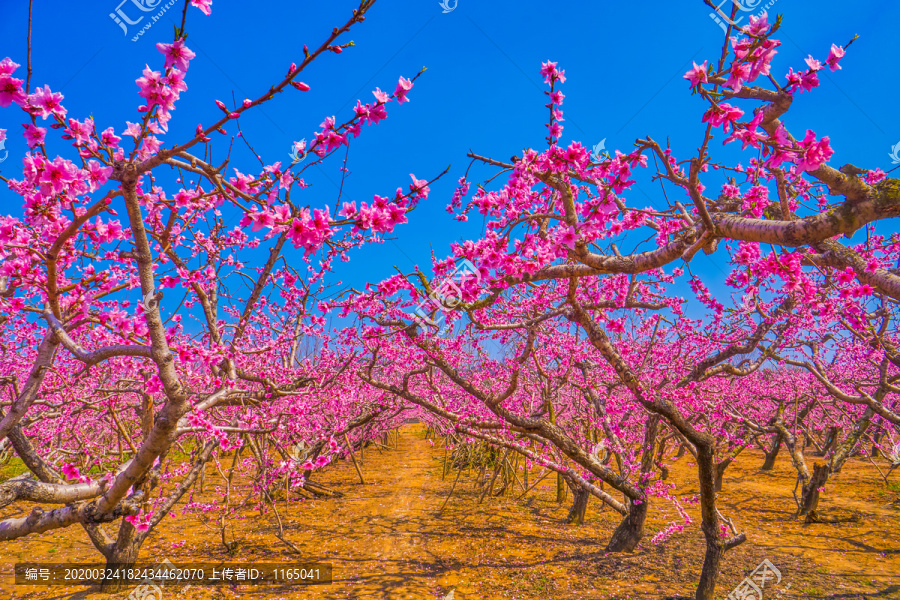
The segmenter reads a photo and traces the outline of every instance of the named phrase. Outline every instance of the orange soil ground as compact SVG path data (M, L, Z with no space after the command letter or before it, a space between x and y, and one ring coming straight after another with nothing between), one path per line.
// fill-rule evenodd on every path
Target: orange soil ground
M346 494L343 498L305 501L280 506L288 540L303 552L299 556L274 536L274 518L249 509L235 523L235 537L242 542L235 557L227 556L216 529L187 516L170 519L145 543L140 559L155 563L167 558L180 565L188 561L296 562L317 560L334 564L334 583L328 586L194 586L188 589L165 588L163 599L300 598L418 599L452 597L456 600L492 598L614 599L657 599L669 594L691 595L702 563L703 538L696 524L659 545L650 544L651 536L677 515L672 505L660 500L651 507L646 540L633 554L607 555L602 551L619 518L592 498L584 526L563 524L569 506L555 503L555 480L549 476L521 501L512 496L488 498L480 505L472 477L464 474L443 513L437 514L453 483L454 472L442 481L442 450L426 441L421 424L404 427L396 450L365 449L363 467L366 484L361 486L351 463L342 461L324 471L317 480ZM897 506L898 486L886 488L869 462L855 459L826 488L819 512L827 516L858 516L858 522L806 525L793 518L795 474L785 456L780 457L775 472L760 473L761 454L745 453L727 472L719 507L748 536L748 541L727 554L716 597L724 598L765 557L782 571L782 583L765 591L765 599L818 598L867 599L900 598L900 510ZM0 545L0 598L67 599L125 598L128 592L109 596L87 588L13 586L12 564L19 561L102 562L82 530L71 528ZM688 455L672 469L671 481L691 482ZM31 505L22 502L0 511L0 518L26 514ZM696 486L686 483L677 492L687 497L697 494ZM210 469L206 501L218 475ZM688 508L697 523L697 505Z

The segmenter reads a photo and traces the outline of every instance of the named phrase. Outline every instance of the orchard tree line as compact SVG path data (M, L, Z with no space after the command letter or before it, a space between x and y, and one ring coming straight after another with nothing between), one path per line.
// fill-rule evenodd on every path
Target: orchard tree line
M9 56L0 61L0 105L8 116L18 107L28 148L20 173L0 175L21 206L0 219L0 453L19 458L28 472L0 483L0 507L22 500L38 504L25 516L0 521L0 542L74 526L82 529L108 564L131 564L165 517L214 520L229 551L236 547L228 519L247 507L276 514L279 503L341 494L314 480L325 465L386 437L411 415L423 420L456 450L478 444L522 458L525 478L533 465L556 474L560 494L572 490L571 522L582 522L591 496L622 516L619 525L596 540L609 552L631 552L641 543L659 544L698 525L707 544L695 598L711 600L727 551L752 538L752 524L716 505L726 469L747 449L762 449L766 471L784 454L798 474L794 506L780 507L813 525L835 519L818 508L823 489L854 456L880 461L885 482L900 463L898 319L900 238L890 220L900 214L900 182L876 168L833 164L827 129L796 131L789 116L795 94L815 94L821 70L838 71L850 44L834 44L783 73L771 72L781 24L764 13L743 27L729 26L720 56L694 65L684 76L702 143L692 155L676 156L661 133L636 140L630 151L596 156L581 142L562 143L565 71L554 61L541 64L549 115L546 138L506 162L470 152L471 163L494 171L474 192L466 171L447 207L461 221L478 214L486 221L479 238L457 243L425 273L418 269L336 294L328 279L336 264L416 219L411 213L446 172L373 192L371 203L323 196L304 182L304 171L328 160L339 162L351 141L406 101L418 76L400 77L393 92L377 89L343 118L327 117L291 163L266 162L239 129L241 116L278 96L316 93L302 75L313 61L340 60L346 33L364 21L375 0L362 0L346 22L303 53L263 95L229 103L211 99L208 115L190 138L170 139L168 128L194 56L186 40L190 5L210 15L210 2L187 0L172 41L158 43L159 61L138 76L137 122L106 124L67 113L61 92L31 84L31 22L24 69ZM674 461L692 456L699 496L684 499L667 476ZM727 271L728 296L709 292L714 280L691 265L701 251ZM211 462L227 482L212 505L194 500ZM681 518L645 540L646 515L660 505L674 506ZM635 171L646 171L662 190L650 208L634 198ZM230 166L235 143L259 163ZM743 163L716 157L739 146ZM686 505L698 504L700 523L694 523Z

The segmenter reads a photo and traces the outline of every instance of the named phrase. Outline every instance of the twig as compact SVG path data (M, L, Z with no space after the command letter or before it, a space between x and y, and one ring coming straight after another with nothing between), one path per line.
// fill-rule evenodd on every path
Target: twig
M543 474L524 492L520 496L515 499L519 500L522 498L535 487L552 471L546 468L545 467Z
M348 447L355 468L360 480L361 484L365 485L365 482L355 455L352 444L350 442L346 433L344 433L344 440Z
M511 450L507 449L503 456L503 458L498 462L493 474L489 485L485 492L483 492L478 502L480 504L486 496L492 492L495 482L503 463Z
M452 495L452 494L455 489L457 483L464 468L460 468L452 486L450 492L439 510L437 514L441 514L444 508Z

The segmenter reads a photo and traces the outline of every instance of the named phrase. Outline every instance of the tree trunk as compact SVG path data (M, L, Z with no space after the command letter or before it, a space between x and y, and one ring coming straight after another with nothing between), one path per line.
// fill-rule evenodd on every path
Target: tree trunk
M523 489L527 491L529 488L529 467L528 460L526 457L523 461Z
M841 443L837 443L836 437L833 454L830 463L830 473L840 473L841 470L847 459L857 452L857 446L862 436L868 428L874 415L874 410L868 406L866 410L854 427L850 429L847 436ZM876 394L876 400L881 401L884 395Z
M123 523L120 529L118 540L106 556L106 569L113 569L132 568L137 560L140 548L141 541L135 539L133 535L123 530L128 529L133 530L132 525ZM120 579L104 579L101 584L101 592L106 593L136 588L139 584L134 582L124 582Z
M700 578L695 596L696 600L713 600L715 596L715 588L720 571L725 548L719 529L719 520L715 505L716 497L715 487L717 476L717 466L715 462L715 451L713 447L705 445L697 445L697 461L701 506L701 528L706 540L706 550Z
M656 467L660 470L660 474L659 479L664 481L668 479L669 473L669 468L660 462L656 462Z
M870 453L873 458L877 458L882 455L879 446L884 433L884 428L879 426L879 427L875 432L872 437L873 442Z
M824 486L827 481L831 471L831 466L815 463L813 467L813 474L809 481L803 486L801 498L800 515L806 515L806 523L814 523L819 521L819 517L816 511L820 496L820 489Z
M565 501L566 497L566 483L564 478L562 474L557 473L557 489L556 502L561 503Z
M665 453L665 452L669 438L667 437L661 440L657 450L656 461L661 462Z
M573 524L582 525L584 521L586 510L590 496L590 494L587 490L581 489L573 489L573 503L567 516L566 523Z
M769 471L773 469L777 457L780 451L782 443L782 436L779 432L773 440L769 450L765 454L765 460L761 468L764 471Z
M724 553L724 544L719 535L718 530L714 531L710 531L706 521L701 526L705 535L706 541L706 551L702 567L701 575L695 597L696 600L713 600L715 597L715 587L721 568L721 564Z
M827 429L825 434L823 437L822 450L817 454L820 456L825 456L837 442L839 436L838 435L839 428L836 426L832 426Z
M634 550L642 538L644 533L644 524L648 510L649 503L645 501L638 504L634 501L630 502L629 511L614 532L606 549L607 552L630 552Z
M722 461L715 465L715 470L714 489L717 494L721 491L724 473L733 460L729 458Z

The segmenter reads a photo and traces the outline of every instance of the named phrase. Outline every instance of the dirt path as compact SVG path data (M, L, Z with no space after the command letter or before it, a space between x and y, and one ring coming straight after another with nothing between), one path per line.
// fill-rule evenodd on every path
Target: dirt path
M644 541L633 554L607 555L602 551L620 517L591 499L583 527L563 523L569 505L555 503L555 480L549 476L523 500L516 500L521 488L511 496L480 498L470 473L464 473L444 511L437 513L451 489L456 472L441 480L443 450L426 441L421 424L403 428L395 449L366 448L361 465L366 483L361 485L351 462L340 461L324 470L315 480L345 494L340 498L280 504L286 539L302 552L298 555L272 535L277 529L272 513L263 515L249 506L234 523L234 537L241 542L236 557L226 555L216 529L190 516L171 518L142 551L142 561L159 562L167 558L180 565L191 561L296 562L331 562L335 581L329 586L255 587L243 586L193 587L186 591L166 589L163 597L144 600L317 599L442 599L453 591L453 600L551 598L555 600L654 600L670 593L691 594L702 562L703 537L695 525L658 546L649 539L677 515L671 504L654 500ZM825 508L851 507L861 515L858 524L804 526L792 517L791 491L795 476L786 460L768 475L760 474L756 455L742 456L742 462L729 469L721 498L722 509L747 529L749 541L726 555L718 593L722 598L751 570L766 557L779 567L784 577L780 600L818 598L900 598L900 512L888 504L895 495L878 484L874 470L861 464L850 467L826 494ZM99 559L82 530L74 529L28 538L0 547L0 598L90 600L112 598L80 589L11 587L10 563L25 560L96 563ZM671 480L684 481L678 495L693 496L692 465L684 458L673 467ZM210 503L215 496L213 469L202 501ZM687 505L697 523L696 505ZM31 510L25 503L14 510Z
M440 474L437 464L432 457L432 449L417 429L405 431L399 438L397 449L380 454L376 451L368 450L364 466L366 485L356 485L336 509L335 520L345 522L344 526L338 525L329 540L322 539L323 547L336 546L333 562L335 571L334 593L341 587L346 598L433 598L436 590L430 574L418 566L433 563L439 558L432 553L428 543L434 536L434 516L442 501L439 494ZM346 555L348 542L354 552L352 558Z

